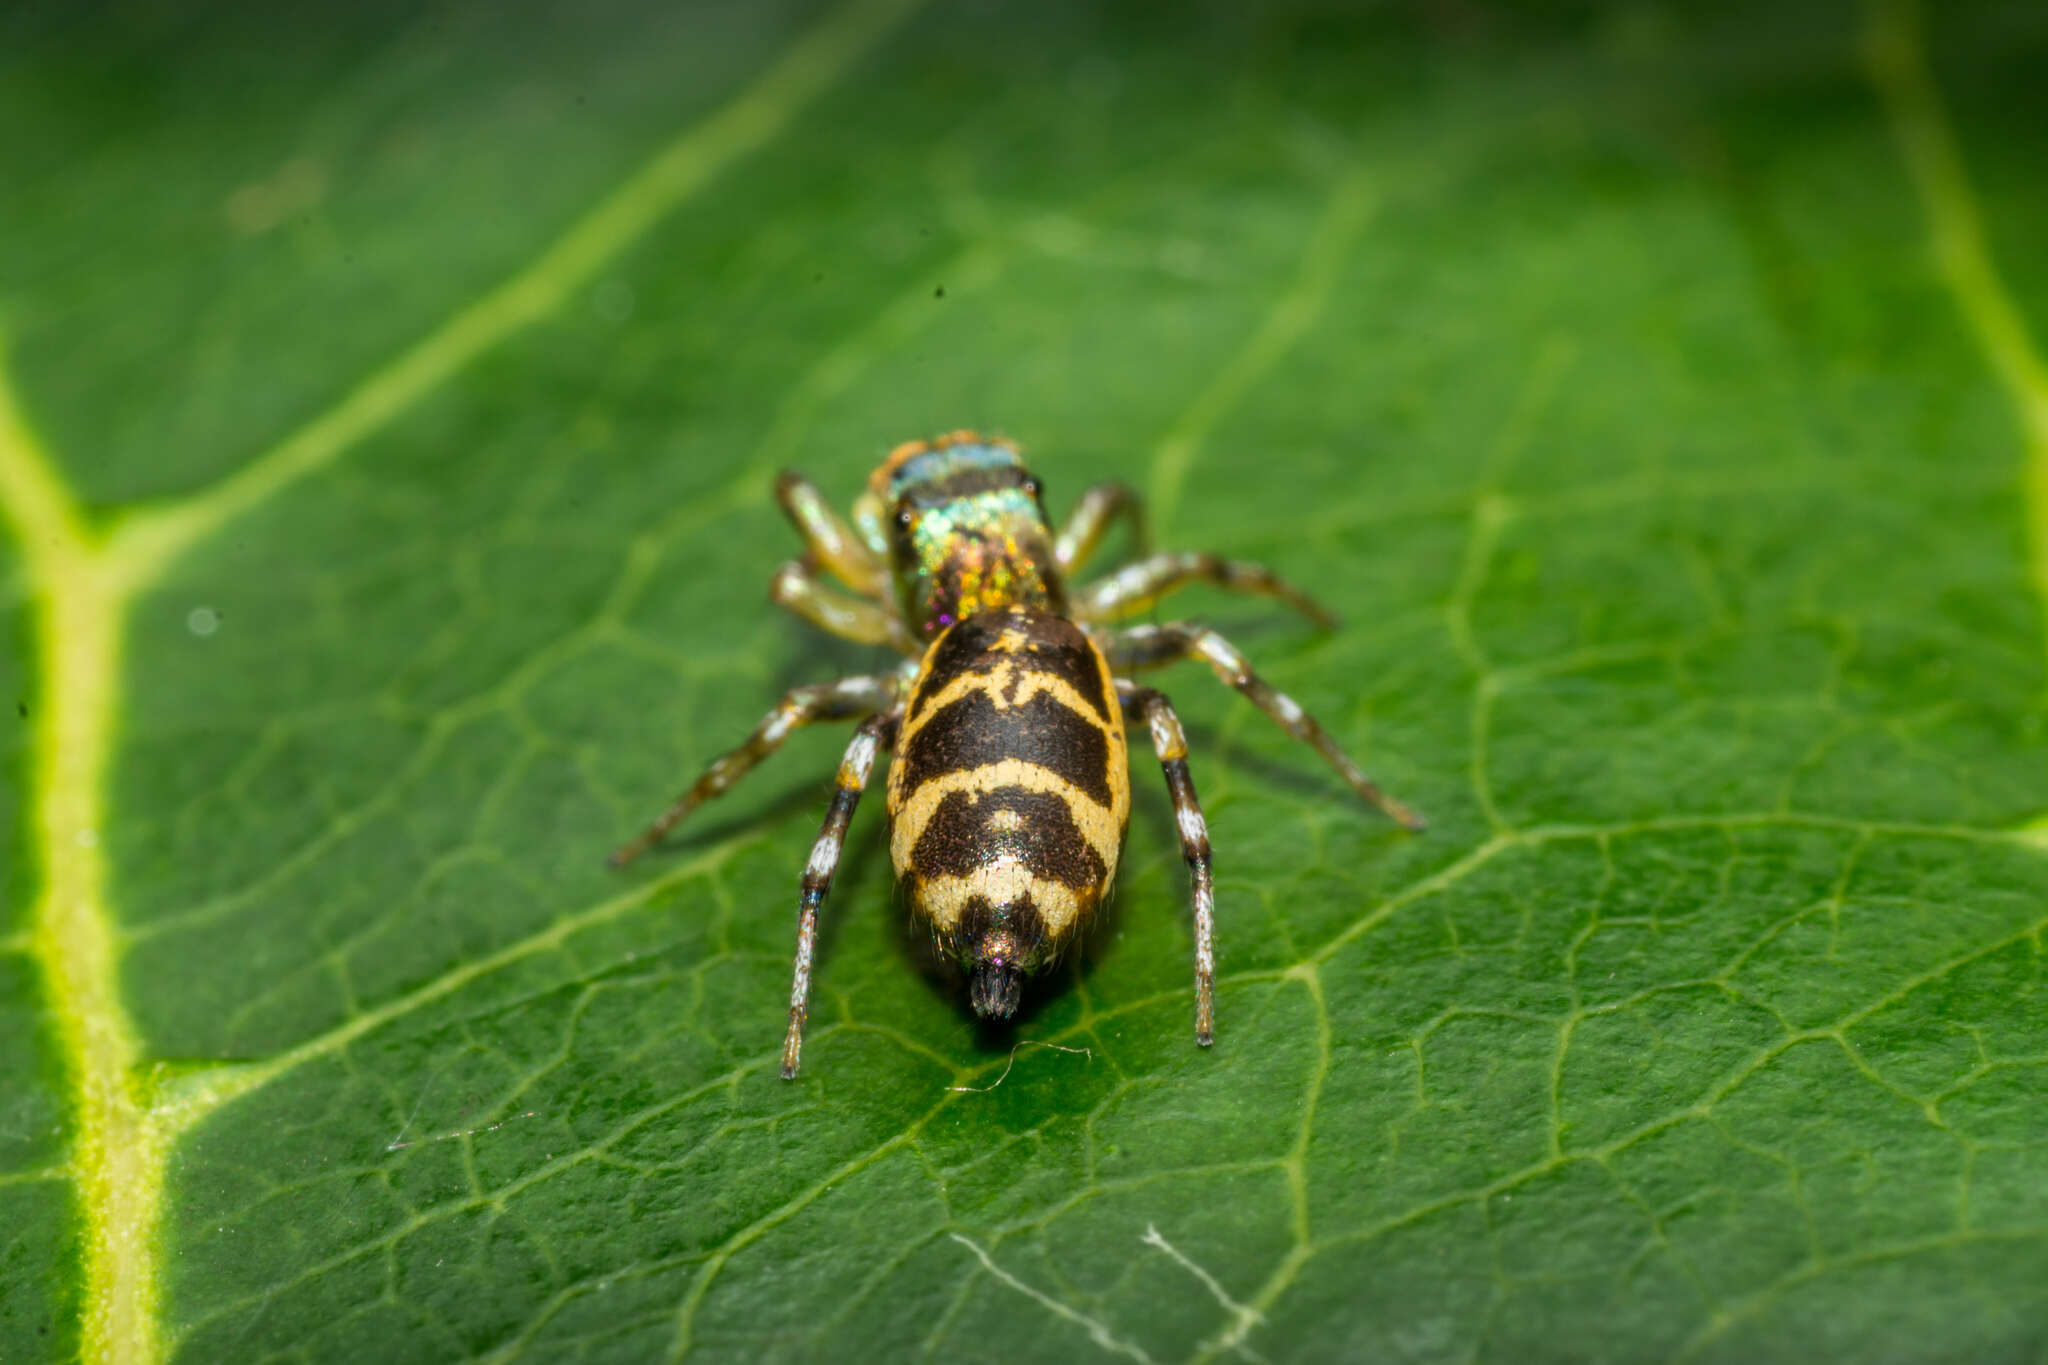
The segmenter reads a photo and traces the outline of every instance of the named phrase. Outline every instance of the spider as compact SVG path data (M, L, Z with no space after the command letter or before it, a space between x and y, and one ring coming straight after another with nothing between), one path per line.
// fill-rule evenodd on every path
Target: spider
M636 859L704 802L725 792L803 724L861 718L837 771L835 794L801 880L798 937L781 1076L798 1073L819 913L878 751L895 748L886 786L892 861L912 911L968 976L971 1007L983 1018L1012 1016L1026 975L1045 969L1083 932L1113 881L1130 812L1125 716L1143 720L1163 769L1191 879L1195 934L1196 1044L1210 1046L1214 1033L1213 874L1207 829L1188 770L1182 726L1166 696L1123 675L1189 658L1198 659L1296 738L1315 748L1360 796L1406 828L1420 830L1423 820L1372 782L1297 703L1258 678L1241 652L1213 630L1189 623L1111 627L1193 582L1276 598L1326 628L1332 618L1302 592L1264 567L1201 553L1144 554L1142 503L1130 487L1112 481L1087 489L1059 534L1045 514L1041 488L1011 441L960 431L896 447L873 473L847 525L801 475L781 474L776 497L808 545L806 554L775 571L770 600L839 637L894 648L906 657L895 669L790 690L740 746L719 758L641 834L611 854L614 867ZM1118 516L1129 520L1142 557L1082 587L1068 585Z

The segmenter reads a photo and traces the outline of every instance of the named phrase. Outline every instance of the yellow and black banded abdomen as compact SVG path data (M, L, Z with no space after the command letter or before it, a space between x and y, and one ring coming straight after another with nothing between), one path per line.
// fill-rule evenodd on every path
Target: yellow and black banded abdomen
M990 965L1005 980L1046 965L1074 936L1106 895L1114 877L1129 812L1128 767L1123 719L1107 660L1081 630L1060 616L1025 608L1009 608L965 618L932 643L908 698L887 788L893 863L915 913L930 921L943 943L965 966ZM999 998L983 1013L1008 1013Z

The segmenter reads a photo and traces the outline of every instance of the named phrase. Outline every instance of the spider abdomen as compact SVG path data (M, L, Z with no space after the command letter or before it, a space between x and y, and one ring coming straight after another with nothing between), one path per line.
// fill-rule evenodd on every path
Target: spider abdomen
M971 975L973 1006L983 1015L1008 1015L1015 1009L1023 975L1046 966L1079 934L1113 882L1130 807L1124 721L1107 661L1082 629L1056 614L1019 605L969 616L944 630L929 648L909 694L888 785L892 860L915 914L929 922L944 948Z

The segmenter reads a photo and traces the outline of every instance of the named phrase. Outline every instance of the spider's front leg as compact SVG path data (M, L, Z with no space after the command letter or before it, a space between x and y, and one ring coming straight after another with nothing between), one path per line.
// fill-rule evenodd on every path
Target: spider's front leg
M1187 749L1180 722L1167 698L1157 690L1118 680L1119 699L1126 712L1144 718L1166 780L1185 859L1190 873L1194 920L1196 977L1196 1043L1201 1046L1212 1045L1214 1033L1214 892L1211 848L1203 815L1186 762Z
M892 604L887 569L862 540L828 504L815 486L798 474L786 471L776 480L776 498L807 545L803 558L780 565L770 583L770 600L825 631L857 643L887 645L909 655L920 652ZM821 568L858 595L838 591L819 578Z
M1107 482L1094 485L1085 490L1055 540L1054 557L1062 573L1072 575L1090 558L1106 531L1120 515L1130 521L1133 541L1141 555L1148 551L1148 538L1141 496L1129 485L1119 482Z
M890 646L910 655L919 651L897 614L879 602L837 591L818 580L814 563L808 557L802 561L788 561L779 567L770 583L770 601L831 634L861 644Z
M775 487L776 498L803 539L811 558L844 584L867 599L888 600L888 571L862 540L830 506L815 485L792 470L779 474Z
M1228 591L1276 598L1325 629L1335 624L1333 616L1294 585L1260 565L1199 552L1167 552L1141 559L1074 592L1076 615L1083 620L1103 623L1124 619L1150 608L1161 598L1191 583L1208 583Z
M788 692L756 727L744 743L712 762L698 780L637 837L616 849L608 859L613 867L623 866L644 853L704 802L722 794L778 748L795 728L821 720L844 719L894 708L900 680L892 676L852 676L833 683L801 686Z
M1220 680L1237 690L1294 737L1316 749L1359 795L1405 828L1418 831L1426 826L1421 816L1385 792L1358 767L1299 704L1258 677L1243 654L1214 630L1187 623L1135 627L1112 636L1107 652L1113 668L1122 671L1156 667L1190 657L1205 661Z
M892 746L901 718L900 710L870 717L857 729L838 768L833 799L807 864L801 885L798 936L788 1025L780 1075L793 1080L799 1068L803 1029L806 1020L819 911L838 866L851 820L868 781L877 752Z

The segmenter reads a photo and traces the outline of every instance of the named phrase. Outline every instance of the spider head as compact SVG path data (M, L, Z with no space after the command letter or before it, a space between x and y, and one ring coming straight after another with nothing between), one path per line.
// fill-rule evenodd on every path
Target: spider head
M856 515L870 544L888 557L905 621L923 638L930 639L961 618L992 609L1022 605L1065 614L1065 596L1053 557L1053 537L1044 512L1038 479L1026 468L1014 444L962 430L933 440L900 445L872 475Z

